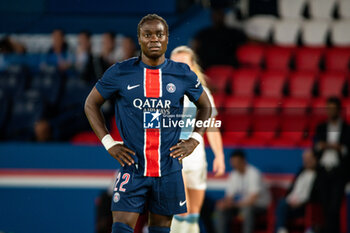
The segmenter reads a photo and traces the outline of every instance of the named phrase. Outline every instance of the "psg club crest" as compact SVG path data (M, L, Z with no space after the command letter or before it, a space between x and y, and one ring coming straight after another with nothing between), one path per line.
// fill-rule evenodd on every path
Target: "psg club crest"
M120 199L120 194L117 192L116 192L113 197L113 200L116 204Z
M168 83L166 87L167 91L170 93L174 93L176 90L176 86L172 83Z
M144 127L145 129L150 128L160 128L160 118L161 114L158 110L155 112L144 112Z

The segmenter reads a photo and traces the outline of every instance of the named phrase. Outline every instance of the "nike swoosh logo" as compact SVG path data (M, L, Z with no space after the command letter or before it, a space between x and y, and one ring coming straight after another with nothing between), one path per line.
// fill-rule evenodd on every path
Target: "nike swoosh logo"
M130 90L140 86L140 84L132 86L128 85L127 87L127 90Z
M180 200L179 205L182 206L186 203L186 199L185 201L181 201Z

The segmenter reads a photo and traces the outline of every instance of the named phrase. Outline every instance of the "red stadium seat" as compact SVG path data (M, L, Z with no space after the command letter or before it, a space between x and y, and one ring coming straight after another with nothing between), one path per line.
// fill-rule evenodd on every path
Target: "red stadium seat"
M287 75L287 73L282 71L269 71L269 70L262 73L260 79L260 90L261 96L266 97L281 97L283 94L283 90Z
M216 93L218 94L213 93L212 95L214 100L215 105L217 109L222 109L220 108L224 107L224 104L226 97L224 93Z
M276 135L277 130L278 130L280 118L277 114L255 114L253 115L252 124L252 132L250 137L248 138L242 139L241 144L245 146L266 146L270 145L272 140Z
M252 105L252 101L251 98L243 97L236 97L230 96L232 97L227 98L225 104L225 108L223 114L223 127L224 131L223 136L223 140L224 144L235 144L235 145L239 144L242 139L246 137L250 128L251 121L250 117L250 113Z
M237 52L236 53L238 61L241 67L260 68L264 59L264 54L265 50L264 46L255 44L247 44L238 48Z
M348 123L349 125L350 121L350 98L347 98L342 100L342 105L344 117Z
M228 113L224 115L223 120L223 126L224 130L223 135L223 141L225 145L239 145L243 139L245 139L248 135L251 125L251 117L247 114L232 114Z
M350 47L344 48L337 47L335 48L330 48L326 50L325 57L325 66L326 70L331 71L338 71L347 72L349 71L350 55Z
M252 146L264 146L269 145L271 141L275 136L279 126L279 118L278 113L280 105L280 99L276 98L256 98L253 103L252 126L252 132L249 138L247 138L241 141L241 145Z
M308 98L285 98L282 103L282 114L306 114L308 109L310 105L310 102Z
M308 118L306 114L293 114L289 113L291 114L284 114L281 119L280 132L279 137L275 140L273 141L274 145L285 146L295 146L299 145L305 137L308 124Z
M231 66L225 65L216 65L208 68L205 72L208 78L207 80L209 88L210 88L213 93L224 93L227 86L228 82L232 75L233 69Z
M327 119L326 102L326 98L315 98L317 99L313 99L311 103L311 109L310 122L309 133L311 137L314 135L317 125L319 124Z
M326 72L328 73L323 73L320 75L319 82L319 93L321 97L337 96L340 97L342 96L342 92L346 80L345 76L346 77L344 73L334 72Z
M268 98L258 97L260 98L255 98L253 102L253 113L256 114L277 114L281 106L281 100L278 98Z
M258 77L259 73L260 73L259 70L253 69L240 69L235 71L234 71L232 80L231 81L231 91L232 89L234 95L237 96L254 96L254 92Z
M295 57L295 66L296 70L303 71L311 71L315 72L319 71L320 67L320 63L325 49L322 47L301 47L296 50Z
M298 71L290 74L289 79L289 93L291 97L295 97L299 98L299 97L303 98L312 96L312 92L316 78L316 74L313 72L304 72L300 71L299 73Z
M275 46L277 47L270 47L266 49L265 62L266 69L271 70L282 70L284 71L289 70L291 61L291 59L293 55L294 48L292 47L279 47Z

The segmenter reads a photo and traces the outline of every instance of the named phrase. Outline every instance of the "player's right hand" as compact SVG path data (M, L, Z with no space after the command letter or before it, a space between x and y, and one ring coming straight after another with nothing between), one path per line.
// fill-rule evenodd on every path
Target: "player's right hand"
M134 164L134 161L130 154L135 155L135 152L128 148L123 144L117 144L109 149L108 151L110 155L114 158L124 167L125 165L126 164L130 166L130 165Z

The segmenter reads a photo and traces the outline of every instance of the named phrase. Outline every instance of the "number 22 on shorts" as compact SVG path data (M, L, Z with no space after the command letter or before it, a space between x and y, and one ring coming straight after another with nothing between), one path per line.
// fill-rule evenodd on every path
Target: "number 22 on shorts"
M130 174L128 173L124 173L122 177L121 178L121 173L119 173L116 179L114 191L118 191L118 184L120 180L121 179L125 181L122 181L119 187L119 191L124 192L126 191L126 189L122 187L125 185L129 182L130 176Z

